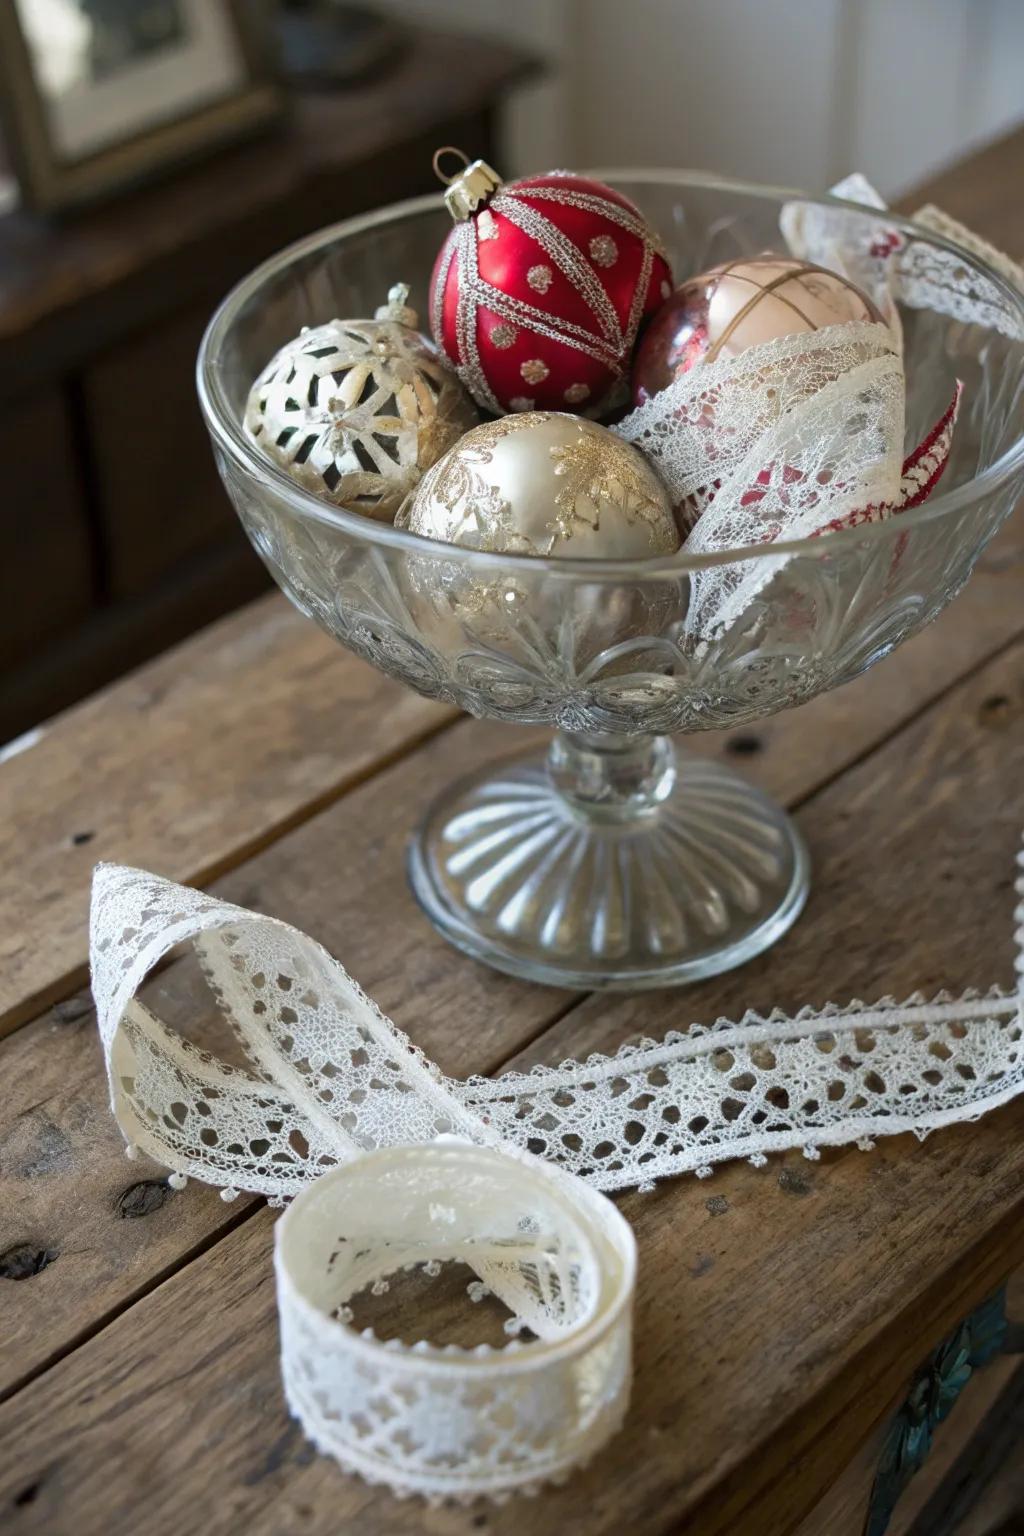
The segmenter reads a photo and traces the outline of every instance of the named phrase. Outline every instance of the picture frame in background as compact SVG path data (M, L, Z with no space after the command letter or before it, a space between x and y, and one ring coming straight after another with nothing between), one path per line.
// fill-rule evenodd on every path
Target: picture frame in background
M0 107L9 156L25 203L48 212L101 198L124 186L142 181L222 143L264 129L281 115L283 99L268 63L260 9L241 0L0 0Z

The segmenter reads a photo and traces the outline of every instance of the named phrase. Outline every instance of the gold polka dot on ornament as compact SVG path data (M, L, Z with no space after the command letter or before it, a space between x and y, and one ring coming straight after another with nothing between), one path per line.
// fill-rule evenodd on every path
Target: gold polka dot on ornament
M571 405L580 404L590 397L590 386L584 383L575 383L566 388L564 392L564 400Z
M599 266L607 268L615 264L618 257L618 248L613 238L608 235L598 235L591 239L588 247L592 260Z
M490 334L490 341L497 348L504 350L513 346L517 338L517 333L514 327L508 324L499 324L493 328Z
M535 385L544 381L548 376L549 370L546 364L540 359L530 359L523 362L520 367L520 374L527 383Z
M553 279L553 274L551 268L544 264L537 264L528 269L527 276L527 281L530 287L536 292L543 295L547 292Z
M517 396L509 399L509 409L513 412L529 412L533 411L535 402L532 398Z

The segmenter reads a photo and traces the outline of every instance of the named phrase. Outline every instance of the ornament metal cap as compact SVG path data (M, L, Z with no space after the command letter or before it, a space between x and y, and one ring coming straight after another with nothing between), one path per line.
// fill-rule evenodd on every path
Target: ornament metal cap
M379 306L374 313L374 319L378 321L389 321L403 324L412 329L416 328L418 320L417 312L407 304L410 290L408 283L397 283L389 289L386 304Z
M448 210L456 222L465 220L485 205L503 183L501 178L493 168L480 158L471 162L462 150L452 146L444 146L435 152L432 163L435 174L446 186L444 198ZM452 176L445 175L439 163L444 155L456 155L464 168Z

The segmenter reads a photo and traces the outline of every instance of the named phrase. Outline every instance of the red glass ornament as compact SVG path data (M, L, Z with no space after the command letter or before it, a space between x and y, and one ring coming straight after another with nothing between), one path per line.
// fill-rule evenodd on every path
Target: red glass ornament
M598 181L563 173L550 173L503 185L490 168L477 161L450 185L446 200L457 220L438 254L431 285L431 324L435 339L479 404L494 413L544 409L595 414L626 377L639 326L671 292L671 269L652 230L630 200Z
M718 266L679 286L652 319L636 351L632 374L633 404L639 406L702 361L738 355L749 347L796 333L854 321L882 322L882 316L869 298L845 277L807 262L767 252L756 257Z

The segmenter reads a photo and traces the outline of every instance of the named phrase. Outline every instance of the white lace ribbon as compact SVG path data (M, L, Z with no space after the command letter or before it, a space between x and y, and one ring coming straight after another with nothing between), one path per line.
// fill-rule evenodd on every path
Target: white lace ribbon
M866 508L877 518L891 511L899 495L904 431L905 383L901 359L891 331L883 324L863 322L784 337L690 370L622 421L616 430L652 460L671 492L679 517L690 530L683 547L688 555L807 537ZM695 575L684 627L704 642L736 621L784 563L764 557L703 570Z
M903 463L905 388L898 302L997 330L1021 340L1020 314L996 281L938 244L908 237L885 218L886 206L864 178L856 174L833 188L834 194L878 212L877 220L841 206L795 201L784 206L779 222L792 254L837 271L869 293L886 323L863 322L780 338L691 369L622 420L614 429L652 459L673 496L689 556L792 540L891 516L922 500L942 475L950 448L958 400ZM736 623L787 562L761 554L756 560L738 561L696 572L683 628L700 650ZM932 206L915 216L927 230L971 252L1004 278L1024 290L1024 270Z
M796 256L837 270L867 292L889 320L897 324L896 300L912 308L930 309L958 320L995 330L1015 340L1024 339L1018 307L1010 303L1001 287L976 268L967 268L958 252L904 234L883 217L873 221L851 210L825 204L794 201L783 207L779 221L789 249ZM911 220L926 230L970 253L1015 287L1024 292L1024 267L931 204L918 209ZM862 175L856 172L831 188L832 195L884 215L888 210L880 195Z
M690 1171L705 1174L715 1162L801 1146L812 1157L817 1148L972 1119L1011 1098L1024 1086L1021 992L990 991L801 1009L796 1015L747 1013L738 1023L724 1020L560 1066L461 1080L446 1076L370 1001L337 961L299 930L137 870L100 864L94 879L92 922L93 985L115 1117L130 1142L174 1170L222 1186L227 1194L244 1189L283 1201L327 1170L373 1150L429 1141L442 1134L541 1155L602 1190L648 1185L658 1177ZM134 996L145 975L162 956L185 939L196 943L212 990L251 1064L247 1070L219 1060L161 1022ZM1024 884L1018 879L1017 944L1024 950Z
M800 1147L813 1159L821 1147L855 1142L866 1150L876 1137L974 1119L1024 1090L1024 872L1016 881L1017 990L851 1004L717 1022L560 1066L463 1081L446 1076L370 1001L337 961L299 930L139 870L99 864L94 879L91 924L93 986L114 1114L130 1145L171 1168L175 1188L191 1173L233 1198L241 1189L296 1203L278 1225L276 1258L284 1378L289 1405L318 1447L370 1479L433 1498L499 1497L559 1477L593 1454L621 1420L628 1396L634 1254L627 1226L598 1191L651 1186L657 1177L690 1171L705 1177L715 1162ZM520 1351L476 1352L379 1341L348 1326L350 1298L398 1269L462 1259L538 1339ZM149 971L183 941L194 944L217 1002L246 1055L248 1068L229 1065L162 1023L135 995Z
M335 1170L306 1188L275 1227L275 1256L284 1384L288 1405L318 1449L371 1482L384 1482L400 1495L418 1493L433 1499L499 1498L560 1479L592 1457L623 1422L631 1385L631 1325L636 1259L632 1230L610 1201L562 1172L527 1155L451 1141L381 1150ZM511 1310L506 1332L531 1329L536 1341L470 1349L419 1342L412 1347L353 1328L348 1302L370 1284L378 1294L398 1270L420 1269L433 1276L444 1263L463 1262L479 1276L470 1294L491 1291Z

